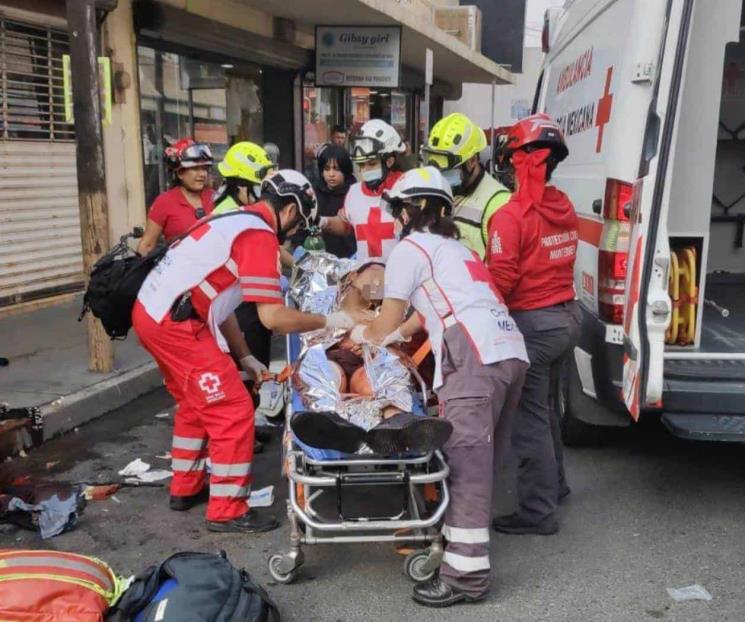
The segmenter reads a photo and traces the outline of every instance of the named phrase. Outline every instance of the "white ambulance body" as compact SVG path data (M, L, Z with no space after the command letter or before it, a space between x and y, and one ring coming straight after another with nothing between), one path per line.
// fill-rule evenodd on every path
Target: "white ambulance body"
M742 245L745 216L745 44L742 25L743 0L568 0L563 8L548 11L543 43L548 48L536 96L535 110L550 114L564 129L570 155L557 169L552 181L572 199L579 217L579 244L574 281L584 317L582 339L571 360L559 402L566 441L586 442L595 425L624 425L648 411L657 411L673 433L690 438L745 441L745 250Z

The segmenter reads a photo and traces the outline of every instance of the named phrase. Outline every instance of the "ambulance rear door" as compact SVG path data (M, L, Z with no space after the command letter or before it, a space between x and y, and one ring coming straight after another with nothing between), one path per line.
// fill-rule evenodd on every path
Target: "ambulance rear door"
M668 273L670 257L667 222L672 164L671 159L680 127L678 122L689 35L695 0L669 0L665 8L663 41L654 68L654 94L650 104L638 177L634 185L630 215L629 252L625 283L625 298L623 316L623 342L624 350L622 391L625 405L636 420L643 408L662 405L665 330L670 320L671 304L668 292Z

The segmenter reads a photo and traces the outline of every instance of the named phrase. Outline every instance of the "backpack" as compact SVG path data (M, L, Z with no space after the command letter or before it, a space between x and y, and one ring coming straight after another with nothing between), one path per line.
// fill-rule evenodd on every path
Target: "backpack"
M238 622L281 622L277 607L262 587L255 583L245 570L235 568L228 560L224 551L219 554L184 552L175 554L159 565L153 565L137 576L107 618L107 622Z
M121 593L121 580L117 578L109 566L96 558L64 552L39 550L0 550L0 620L31 622L103 622L105 614Z
M91 272L90 280L83 299L83 306L79 318L80 322L88 311L101 321L105 331L113 339L125 339L132 325L131 315L141 286L150 272L165 255L169 247L164 244L160 244L144 257L137 254L127 246L126 241L122 241L97 261Z
M84 295L83 304L78 321L82 321L88 310L101 321L105 331L113 340L124 340L132 326L131 315L140 289L149 273L163 258L169 249L188 236L195 229L205 221L201 220L175 239L169 245L159 244L146 256L142 257L128 247L127 240L132 234L123 236L118 244L98 260L92 269L88 286ZM208 221L248 213L243 211L234 211L208 217Z

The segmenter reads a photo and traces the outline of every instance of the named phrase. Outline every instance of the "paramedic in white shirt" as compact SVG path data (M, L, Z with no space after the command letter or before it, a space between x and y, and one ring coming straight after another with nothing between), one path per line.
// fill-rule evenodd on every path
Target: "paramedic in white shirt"
M385 293L380 314L369 326L357 325L351 333L354 341L387 344L402 340L424 327L428 332L436 362L434 387L440 403L440 415L453 425L453 433L444 447L450 469L449 480L451 499L442 531L447 543L439 575L414 587L414 599L422 605L437 607L481 600L488 594L490 581L489 532L494 465L499 465L508 450L512 419L518 404L528 362L523 338L507 310L479 256L458 242L458 229L450 217L453 204L452 191L437 168L429 167L408 170L385 197L401 240L392 251L385 272ZM409 304L416 312L402 325Z

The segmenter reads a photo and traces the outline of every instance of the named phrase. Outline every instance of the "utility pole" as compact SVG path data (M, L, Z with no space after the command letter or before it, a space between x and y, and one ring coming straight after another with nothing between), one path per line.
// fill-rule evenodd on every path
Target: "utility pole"
M97 32L95 0L66 0L66 10L69 33L73 99L76 139L77 173L84 273L87 281L94 263L109 249L108 216L100 103L97 52ZM88 328L89 368L97 372L110 372L113 368L113 347L100 322L87 313Z

